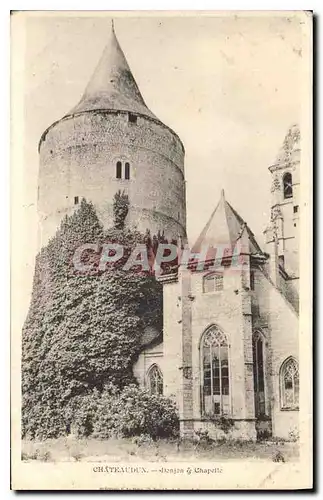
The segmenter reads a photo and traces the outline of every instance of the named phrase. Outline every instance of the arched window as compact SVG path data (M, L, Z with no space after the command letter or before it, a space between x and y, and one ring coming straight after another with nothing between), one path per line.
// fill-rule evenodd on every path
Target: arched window
M287 199L292 197L293 195L292 176L293 175L289 172L288 172L284 174L283 179L283 187L284 199Z
M149 369L147 377L148 382L148 386L150 394L154 394L161 395L163 394L163 378L162 373L158 366L155 364Z
M117 161L116 166L116 177L117 179L121 179L123 178L126 180L130 180L130 163L125 161L124 168L121 161Z
M255 408L255 413L256 417L266 414L265 395L265 389L264 366L264 342L261 333L256 332L253 337L253 364L254 386Z
M130 165L127 161L125 164L125 179L128 180L130 179Z
M211 326L203 336L201 341L202 387L202 412L204 416L229 414L230 410L230 393L229 370L228 347L227 339L224 333L219 330L216 326Z
M280 374L281 398L281 407L284 409L298 409L299 405L299 371L298 362L294 358L290 357L284 361L281 367Z
M203 289L204 293L209 293L223 290L223 274L221 273L213 273L211 274L207 274L203 279Z
M119 160L116 164L116 177L117 179L121 179L122 177L122 164Z

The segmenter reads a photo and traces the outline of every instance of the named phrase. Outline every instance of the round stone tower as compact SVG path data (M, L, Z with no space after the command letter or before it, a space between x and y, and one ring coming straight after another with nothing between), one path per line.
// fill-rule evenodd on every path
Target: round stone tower
M93 202L99 217L106 228L113 224L112 206L114 194L119 190L124 190L129 196L130 208L126 223L144 232L148 227L152 233L164 230L166 238L186 238L186 218L184 164L184 147L178 136L158 119L146 106L117 39L112 25L109 41L79 104L61 119L53 124L42 134L39 144L40 163L39 172L38 204L41 232L41 245L45 244L55 232L63 216L73 212L83 197Z

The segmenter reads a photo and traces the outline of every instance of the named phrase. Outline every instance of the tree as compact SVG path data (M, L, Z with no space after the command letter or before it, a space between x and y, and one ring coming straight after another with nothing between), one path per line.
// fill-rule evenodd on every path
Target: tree
M115 194L113 203L114 221L114 227L117 229L123 229L125 225L125 220L129 210L129 199L127 195L123 192L120 190Z

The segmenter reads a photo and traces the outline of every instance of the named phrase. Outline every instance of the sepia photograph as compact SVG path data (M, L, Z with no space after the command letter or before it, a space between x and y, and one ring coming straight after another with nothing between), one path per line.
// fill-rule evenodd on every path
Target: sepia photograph
M139 489L289 489L312 487L312 340L311 333L312 141L312 11L130 12L22 11L11 14L12 227L11 394L12 488L16 490Z

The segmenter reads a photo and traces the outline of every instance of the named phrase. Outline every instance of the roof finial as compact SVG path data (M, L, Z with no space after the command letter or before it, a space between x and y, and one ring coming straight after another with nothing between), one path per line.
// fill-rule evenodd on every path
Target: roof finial
M223 199L224 201L225 197L225 192L223 188L221 191L221 199Z
M112 19L111 22L112 32L115 33L114 23L114 19Z

